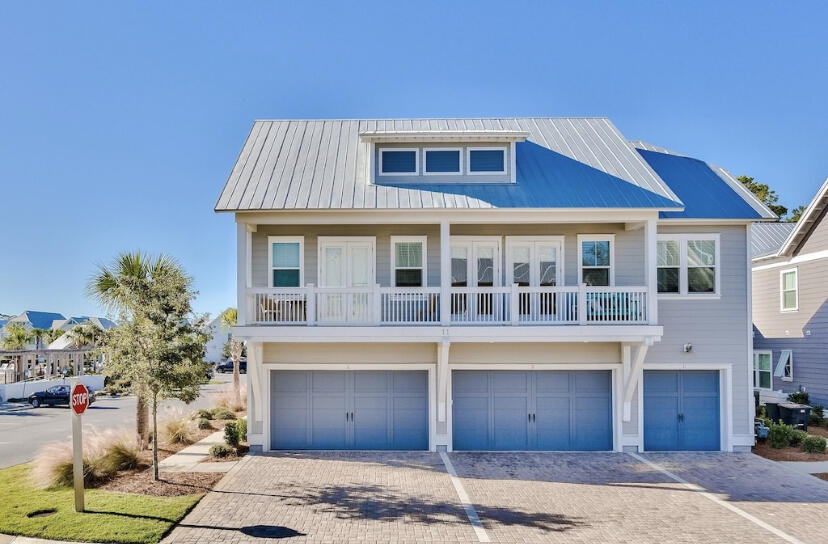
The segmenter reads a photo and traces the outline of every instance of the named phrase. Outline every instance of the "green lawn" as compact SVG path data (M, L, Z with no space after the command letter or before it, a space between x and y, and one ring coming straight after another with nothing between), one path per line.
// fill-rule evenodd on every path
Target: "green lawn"
M19 465L0 470L0 533L52 539L97 542L132 543L155 543L197 503L203 494L199 494L177 497L152 497L143 495L115 493L88 489L85 496L86 513L74 512L74 497L72 489L48 490L39 490L31 486L29 479L30 465ZM57 509L56 513L43 517L28 517L32 512L51 508Z

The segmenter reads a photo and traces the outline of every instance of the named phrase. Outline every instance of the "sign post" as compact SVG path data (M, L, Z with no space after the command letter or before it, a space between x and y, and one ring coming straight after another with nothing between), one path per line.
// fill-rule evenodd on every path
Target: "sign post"
M72 378L70 382L70 405L72 412L73 460L73 476L75 496L75 508L76 512L84 512L84 487L82 435L82 416L89 404L89 393L86 387L80 382L78 378Z

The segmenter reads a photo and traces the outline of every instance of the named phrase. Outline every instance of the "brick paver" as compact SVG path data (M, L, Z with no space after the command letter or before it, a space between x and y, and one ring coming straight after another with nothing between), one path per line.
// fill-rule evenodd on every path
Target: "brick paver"
M246 458L209 494L168 538L166 542L340 542L353 541L394 542L473 542L477 539L437 453L309 452L277 455L259 455ZM453 453L449 456L492 542L623 542L648 543L683 542L780 543L782 539L630 456L614 453ZM644 454L648 459L806 543L828 543L828 484L749 454L680 454Z

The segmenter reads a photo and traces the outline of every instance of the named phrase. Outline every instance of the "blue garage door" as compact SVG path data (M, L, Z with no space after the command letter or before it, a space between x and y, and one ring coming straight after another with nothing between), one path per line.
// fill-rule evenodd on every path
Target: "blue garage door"
M644 449L650 451L690 450L711 451L720 450L720 412L719 371L644 371Z
M423 450L428 448L428 384L426 371L271 371L271 449L378 449Z
M612 404L610 371L454 371L452 375L453 445L454 450L612 450Z

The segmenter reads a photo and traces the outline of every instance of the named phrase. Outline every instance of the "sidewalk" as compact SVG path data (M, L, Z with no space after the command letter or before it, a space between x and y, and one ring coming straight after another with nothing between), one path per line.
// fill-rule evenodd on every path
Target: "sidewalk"
M201 462L209 456L209 451L212 446L218 444L224 444L224 430L215 432L196 443L183 449L177 453L162 460L159 464L159 470L162 472L227 472L237 464L237 461L221 462Z
M828 461L814 461L810 462L804 461L779 461L779 463L798 472L807 474L824 473L828 473Z
M0 404L0 414L4 413L20 411L27 410L32 407L27 403L14 403L4 402ZM1 540L0 544L2 544Z
M59 541L49 540L19 536L0 534L0 544L82 544L68 541Z

